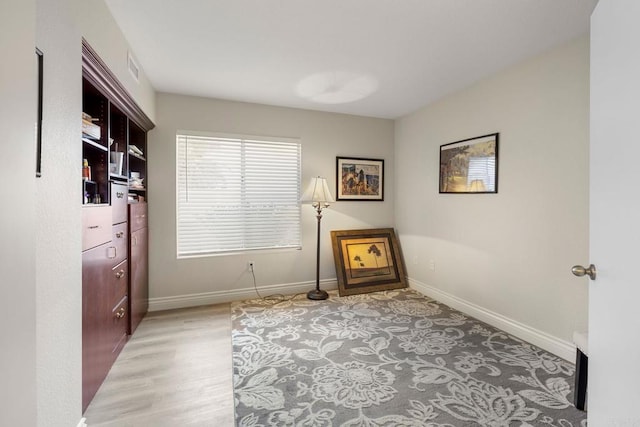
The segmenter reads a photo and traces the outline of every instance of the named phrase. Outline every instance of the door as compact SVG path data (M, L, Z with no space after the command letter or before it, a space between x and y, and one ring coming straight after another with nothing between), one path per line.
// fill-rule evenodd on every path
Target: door
M640 0L600 0L592 15L591 28L591 119L590 186L590 260L598 269L597 279L589 282L589 364L588 409L589 426L631 426L640 425L640 333L640 277L635 269L640 267L640 24Z

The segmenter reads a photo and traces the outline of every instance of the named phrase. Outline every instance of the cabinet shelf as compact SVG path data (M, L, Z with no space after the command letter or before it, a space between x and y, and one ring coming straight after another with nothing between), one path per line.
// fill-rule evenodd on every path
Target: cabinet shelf
M82 205L85 208L100 207L109 206L109 204L107 203L94 203L90 202Z
M106 152L108 151L108 148L100 143L99 141L95 141L84 137L83 136L82 141L89 146L100 150Z
M111 173L110 176L111 179L117 179L115 180L125 181L127 180L127 176L118 174L115 174Z
M130 157L133 157L146 162L146 158L140 155L130 152L128 153Z

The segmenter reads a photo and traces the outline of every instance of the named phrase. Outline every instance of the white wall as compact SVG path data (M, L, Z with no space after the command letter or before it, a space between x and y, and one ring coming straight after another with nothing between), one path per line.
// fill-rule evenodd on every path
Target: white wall
M12 154L2 169L4 184L12 193L2 195L3 200L11 200L11 209L3 209L2 227L5 238L2 257L3 284L12 284L2 296L11 302L2 312L11 317L2 322L7 328L2 335L17 351L16 360L1 363L10 370L2 375L3 391L0 425L75 426L81 418L82 321L81 266L81 189L80 184L82 149L80 140L81 86L81 36L85 36L107 64L120 78L129 76L126 67L127 45L102 0L83 1L77 0L50 1L38 0L34 2L11 2L11 13L1 13L3 30L11 34L0 40L12 41L16 59L14 66L1 68L11 73L3 77L2 119L8 121L3 142L8 145L3 152ZM33 124L35 120L35 53L35 45L44 52L44 75L42 177L35 180L35 154L33 142ZM129 89L150 116L154 113L154 92L147 93L143 87ZM15 415L20 421L4 423ZM4 386L8 387L9 396L4 395ZM13 91L5 95L5 86ZM21 383L13 383L14 375ZM27 64L21 56L30 59Z
M0 284L3 306L0 312L0 335L2 339L0 356L0 426L33 426L36 421L36 351L35 254L33 249L35 236L35 155L34 124L36 120L35 17L35 0L10 0L0 3L0 57L2 61L0 68L0 127L2 134L0 141L4 160L0 172L0 198L2 205L0 212Z
M320 277L335 287L335 272L329 231L333 229L349 229L394 226L394 196L393 121L303 110L168 94L157 94L157 127L150 133L148 151L149 222L150 232L150 280L151 310L220 301L226 301L253 296L253 283L247 269L247 261L254 260L258 286L290 285L277 289L281 293L313 288L315 283L316 219L311 206L304 205L302 209L303 228L302 233L303 247L302 251L263 252L192 259L176 260L175 147L176 130L180 129L229 133L300 138L302 142L302 162L303 188L311 177L319 175L326 177L335 194L336 155L385 159L385 202L335 202L323 215ZM276 289L265 289L261 293L268 293Z
M567 351L562 356L572 357L569 343L573 330L586 330L588 294L586 283L571 276L570 266L588 262L589 43L585 36L547 53L510 68L397 121L395 135L396 177L396 221L409 275L415 285L439 297L449 297L464 307L487 311L496 318L535 330ZM450 142L500 131L499 163L499 193L494 195L438 194L439 146ZM435 271L428 269L431 259L435 264Z
M38 426L74 426L80 418L81 410L82 323L81 250L81 189L79 180L83 147L79 140L79 120L82 105L81 88L81 37L76 21L77 13L82 2L78 0L49 1L38 0L36 44L44 52L42 176L36 180L37 210L36 234L37 326Z
M135 80L128 70L127 55L130 50L135 58L135 53L130 47L109 9L103 0L86 0L82 3L78 22L82 35L115 75L120 82L152 121L155 122L155 91L151 85L140 63L135 59L140 70L139 81Z

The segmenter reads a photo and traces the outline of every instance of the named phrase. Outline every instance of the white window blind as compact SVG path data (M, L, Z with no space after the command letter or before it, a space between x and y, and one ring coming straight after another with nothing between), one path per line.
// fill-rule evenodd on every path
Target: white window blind
M177 257L184 257L263 249L286 248L301 248L300 195L301 146L300 141L235 138L182 133L177 135Z

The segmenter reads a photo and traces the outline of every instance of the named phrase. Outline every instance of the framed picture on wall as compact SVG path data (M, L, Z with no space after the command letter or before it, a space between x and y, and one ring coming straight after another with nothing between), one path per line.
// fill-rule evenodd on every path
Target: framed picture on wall
M494 133L450 143L440 146L440 166L439 193L498 193L498 155L499 133Z
M336 179L336 200L369 201L384 201L384 159L370 159L351 157L336 157L336 170L337 174Z
M331 231L332 243L340 296L351 295L406 287L407 283L399 245L393 228L383 228L381 229L346 230L337 230Z

